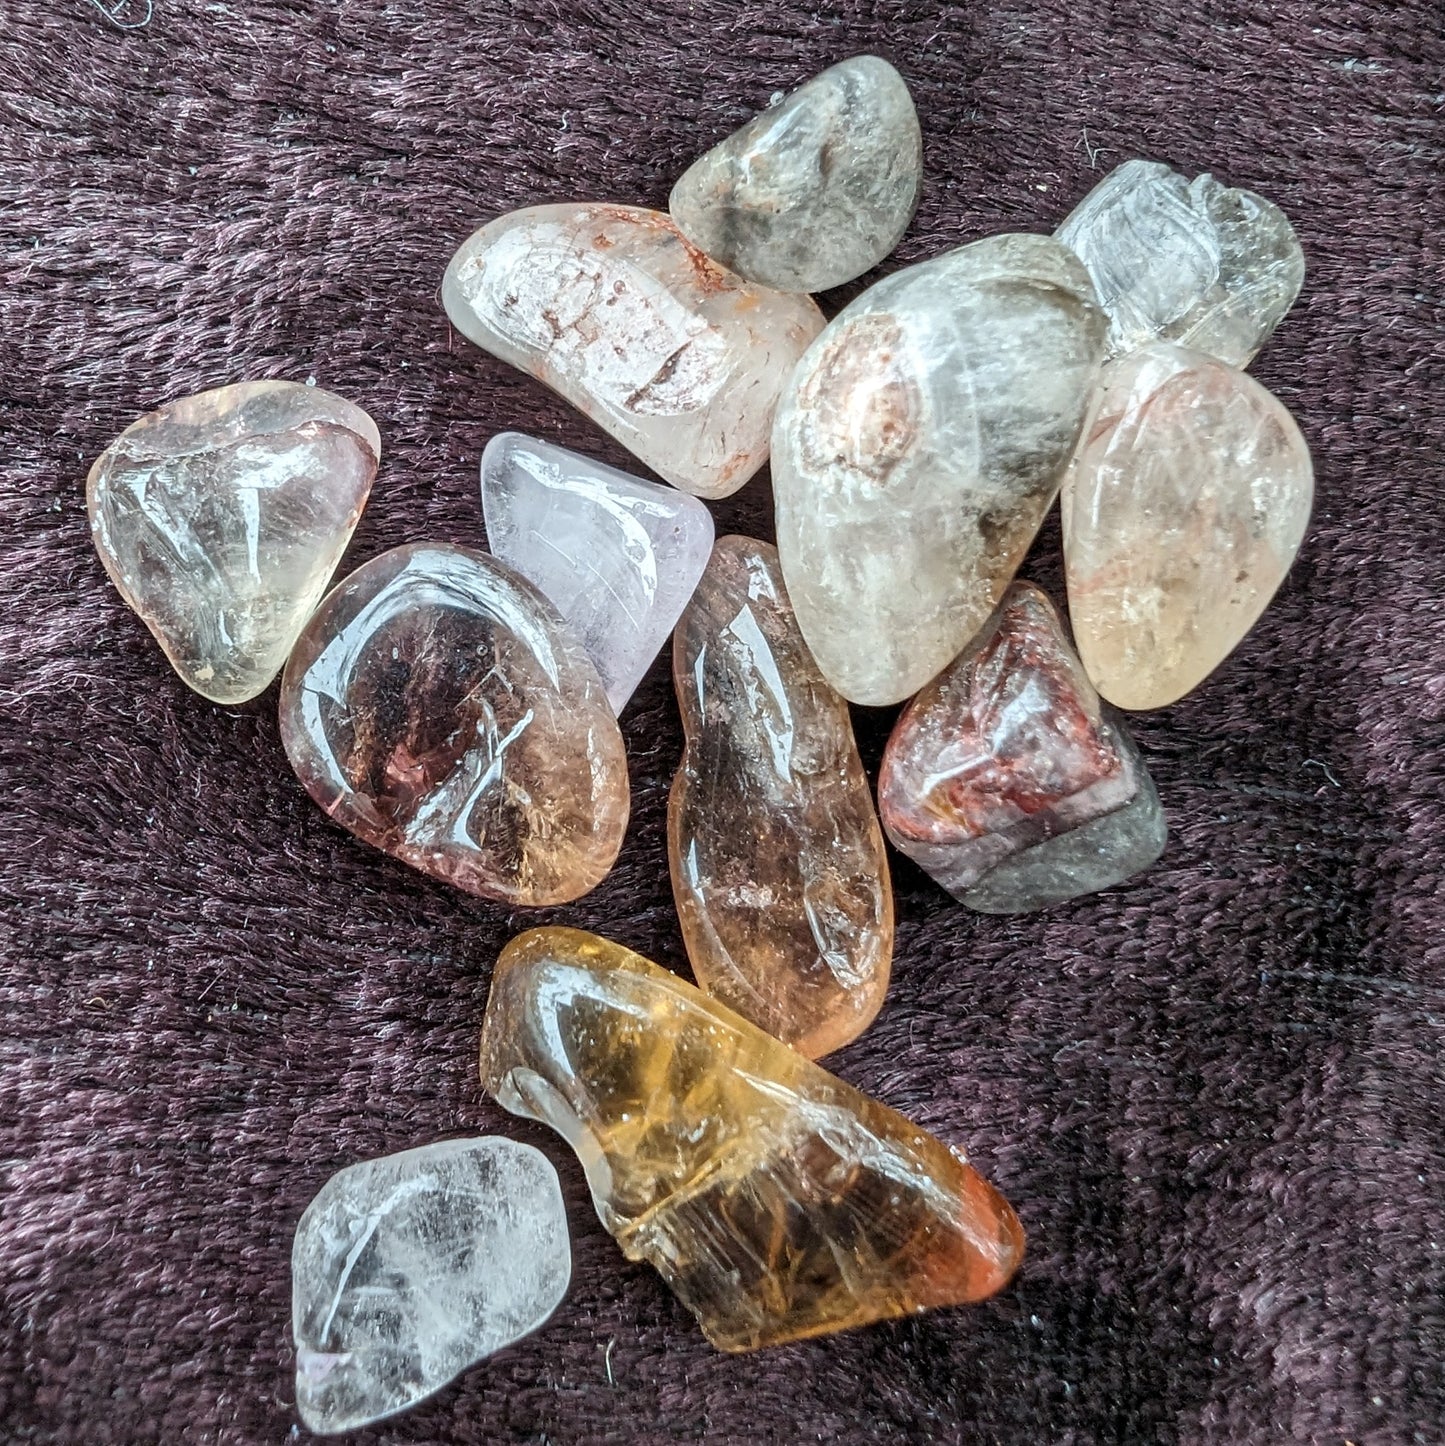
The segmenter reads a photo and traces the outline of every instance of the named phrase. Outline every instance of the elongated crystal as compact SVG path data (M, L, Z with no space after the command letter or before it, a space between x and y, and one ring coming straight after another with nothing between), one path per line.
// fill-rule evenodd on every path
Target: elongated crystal
M478 231L456 252L443 278L442 299L454 326L476 344L549 385L672 484L701 497L723 497L740 488L767 458L772 420L783 382L824 321L810 298L765 290L723 269L684 239L668 215L640 208L589 203L539 206L503 215Z
M507 1110L549 1124L569 1141L585 1168L599 1217L629 1257L654 1264L718 1348L742 1351L986 1297L1005 1285L1022 1258L1023 1234L1011 1207L957 1153L892 1110L856 1091L681 979L616 944L575 930L550 928L522 934L505 948L494 972L481 1043L481 1080Z
M882 1006L888 982L893 933L892 897L883 840L846 704L821 675L797 628L773 546L737 535L719 540L697 592L676 630L673 671L687 740L669 806L669 854L674 892L687 951L699 984L748 1019L814 1058L860 1035Z

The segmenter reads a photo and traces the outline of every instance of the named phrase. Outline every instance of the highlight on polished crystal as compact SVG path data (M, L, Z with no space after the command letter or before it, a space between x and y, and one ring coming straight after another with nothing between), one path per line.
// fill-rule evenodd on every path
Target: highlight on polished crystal
M87 502L94 545L120 595L146 624L180 677L193 689L214 702L235 705L261 694L281 669L296 637L327 586L365 505L380 458L380 437L374 421L359 407L320 388L282 381L251 381L178 399L132 423L103 453L88 473Z
M652 1263L719 1349L743 1351L987 1297L1005 1285L1022 1259L1023 1231L1008 1203L950 1148L889 1108L863 1095L679 978L605 938L550 927L524 933L505 947L494 972L481 1043L481 1081L506 1110L548 1124L567 1139L583 1164L600 1219L629 1257Z
M698 985L748 1019L813 1058L857 1038L879 1012L888 984L893 938L892 896L883 840L846 703L825 681L798 631L773 546L748 537L721 538L674 637L674 679L687 742L671 791L668 819L670 871L683 935Z
M491 552L535 585L552 604L588 652L603 679L613 712L620 713L672 630L706 566L715 533L707 506L677 489L643 481L581 455L514 431L496 435L485 449L480 470L483 508Z
M1135 159L1116 168L1088 194L1055 233L1085 263L1110 322L1110 355L1117 356L1153 341L1176 342L1240 367L1248 364L1295 301L1305 277L1304 255L1292 225L1278 207L1251 191L1223 186L1206 172L1190 181L1161 163Z
M853 702L882 705L906 699L953 660L988 618L1014 575L1057 492L1080 430L1102 352L1105 324L1082 264L1054 239L1032 235L999 235L893 274L863 293L830 324L796 368L778 411L772 447L777 539L784 576L803 634L829 683Z
M769 108L694 162L673 187L669 204L672 217L688 240L719 262L752 282L782 291L814 292L842 285L877 265L896 247L917 208L922 176L922 142L917 113L905 82L894 67L879 57L863 54L833 66Z
M541 1326L562 1300L570 1280L571 1256L565 1209L556 1172L545 1156L529 1145L498 1137L445 1141L351 1166L332 1176L308 1206L297 1227L292 1254L293 1330L296 1348L296 1401L307 1429L325 1434L354 1430L413 1406L469 1367Z
M1261 615L1285 576L1303 539L1312 505L1313 475L1308 448L1287 408L1253 378L1209 356L1163 343L1139 349L1106 368L1061 502L1070 617L1080 656L1098 692L1122 709L1165 707L1192 691L1229 655Z
M463 890L514 905L558 904L577 898L599 883L614 864L630 810L627 762L620 733L596 669L547 601L524 579L487 554L440 544L416 544L393 549L353 572L327 596L300 638L284 673L281 700L281 736L293 767L310 794L333 819L367 842Z
M967 906L991 914L1038 909L1119 883L1153 863L1165 847L1166 825L1155 788L1125 727L1103 709L1047 596L1031 584L1015 581L989 623L955 662L916 696L899 718L885 751L879 779L879 809L890 840Z
M699 496L717 498L737 491L766 460L773 414L783 382L824 321L812 299L762 289L725 270L686 241L667 214L640 208L597 203L541 205L503 215L476 232L454 255L443 280L443 302L453 325L477 345L548 384L673 485Z

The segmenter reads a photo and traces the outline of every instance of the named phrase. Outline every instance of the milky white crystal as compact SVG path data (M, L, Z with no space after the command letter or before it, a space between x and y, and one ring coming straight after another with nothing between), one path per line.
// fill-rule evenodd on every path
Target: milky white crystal
M673 219L692 242L719 262L754 282L783 291L812 292L839 286L877 265L896 247L918 204L922 170L921 131L912 98L898 70L880 57L863 55L831 67L733 133L695 162L674 185L669 204Z
M444 1386L462 1370L542 1325L561 1300L570 1281L571 1261L566 1216L556 1172L544 1155L530 1146L499 1137L442 1142L348 1167L332 1177L307 1207L296 1230L292 1258L297 1407L309 1430L328 1433L351 1430L409 1407Z
M1304 279L1304 256L1294 230L1279 208L1251 191L1226 187L1205 172L1190 181L1161 163L1134 159L1115 169L1089 193L1058 229L1057 236L1085 262L1110 321L1110 355L1120 355L1154 340L1174 341L1241 367L1247 365L1294 302Z
M531 582L549 599L588 653L602 676L613 711L619 714L671 632L707 565L715 532L710 512L701 502L675 489L647 482L560 447L510 431L494 437L484 451L481 472L483 510L491 552Z
M1307 446L1287 409L1252 377L1211 357L1166 343L1141 348L1105 368L1081 445L1063 491L1062 512L1069 610L1080 658L1099 693L1123 709L1164 707L1191 691L1223 661L1257 620L1285 576L1303 538L1312 505L1313 475Z
M779 407L772 446L777 543L788 592L803 634L828 681L852 702L883 705L908 697L953 660L988 618L1012 578L1057 491L1074 448L1100 360L1106 323L1081 263L1055 239L1033 235L998 235L893 274L864 292L831 323L798 364Z
M477 345L547 383L671 483L698 496L722 497L740 488L766 459L773 413L784 379L824 322L812 300L762 289L723 269L684 239L668 215L640 208L590 203L537 206L504 215L477 231L455 254L443 279L443 302L454 325Z
M381 452L377 426L360 407L318 388L282 381L244 382L177 400L133 423L97 460L88 476L87 495L93 540L104 565L124 599L145 622L177 672L190 687L215 702L240 703L261 693L283 666L297 636L326 589L365 505Z

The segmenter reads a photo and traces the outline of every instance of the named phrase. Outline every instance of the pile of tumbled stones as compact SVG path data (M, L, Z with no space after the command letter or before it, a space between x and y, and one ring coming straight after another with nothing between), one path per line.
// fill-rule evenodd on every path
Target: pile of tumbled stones
M855 280L892 252L919 201L922 138L908 87L886 61L861 56L826 71L699 159L674 186L669 214L600 202L537 206L496 218L460 246L442 282L450 321L480 347L548 384L671 485L657 485L519 433L498 434L481 458L488 552L424 540L383 553L326 591L366 501L381 456L378 428L356 405L309 385L251 381L177 401L133 424L97 461L88 481L94 539L108 572L188 685L222 704L257 697L279 673L283 745L302 784L333 820L411 866L504 906L564 904L596 886L614 865L629 818L627 759L617 717L670 633L686 746L669 801L669 858L681 929L697 987L609 941L558 927L523 933L498 960L483 1028L481 1079L504 1108L555 1127L579 1152L600 1218L630 1258L652 1262L721 1349L742 1350L989 1295L1017 1269L1024 1235L1008 1204L956 1152L811 1062L865 1031L885 1000L894 936L885 836L972 910L1035 910L1123 882L1161 855L1166 826L1154 786L1118 712L1169 705L1206 680L1267 606L1301 543L1313 493L1309 453L1285 407L1243 370L1299 292L1303 255L1285 216L1260 196L1135 160L1107 175L1052 235L993 235L883 277L828 322L808 294ZM571 1275L567 1223L555 1170L533 1147L496 1137L443 1142L341 1170L300 1220L293 1256L298 1410L314 1430L344 1430L402 1409L550 1316ZM746 482L771 456L777 543L714 535L707 506ZM1061 502L1071 644L1054 601L1014 576L1056 496ZM904 703L872 792L854 741L848 704Z

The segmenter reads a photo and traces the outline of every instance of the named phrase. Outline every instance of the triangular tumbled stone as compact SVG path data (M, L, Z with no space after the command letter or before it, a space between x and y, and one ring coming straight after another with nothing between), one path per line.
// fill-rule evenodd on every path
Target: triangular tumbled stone
M670 633L707 565L715 529L705 505L678 490L643 481L560 447L510 431L494 437L483 454L481 473L483 511L491 552L531 582L552 603L589 654L602 677L614 713L620 713Z
M97 460L88 477L88 505L96 550L122 596L147 625L177 672L191 688L218 703L238 703L259 695L280 671L302 627L324 592L366 503L380 455L380 438L373 420L358 407L328 392L293 382L245 382L175 401L133 423Z
M902 715L887 745L879 779L879 808L889 839L963 902L983 912L1000 913L1033 910L1114 885L1155 861L1165 845L1165 823L1155 790L1127 730L1103 710L1048 598L1031 584L1015 583L981 633L956 661L917 695Z
M569 1140L584 1165L599 1217L630 1259L648 1260L698 1318L709 1339L722 1350L743 1351L985 1298L1005 1285L1023 1256L1023 1231L1010 1205L957 1152L898 1113L859 1092L667 970L602 937L549 927L524 933L505 948L493 973L481 1043L481 1081L505 1109L547 1124Z

